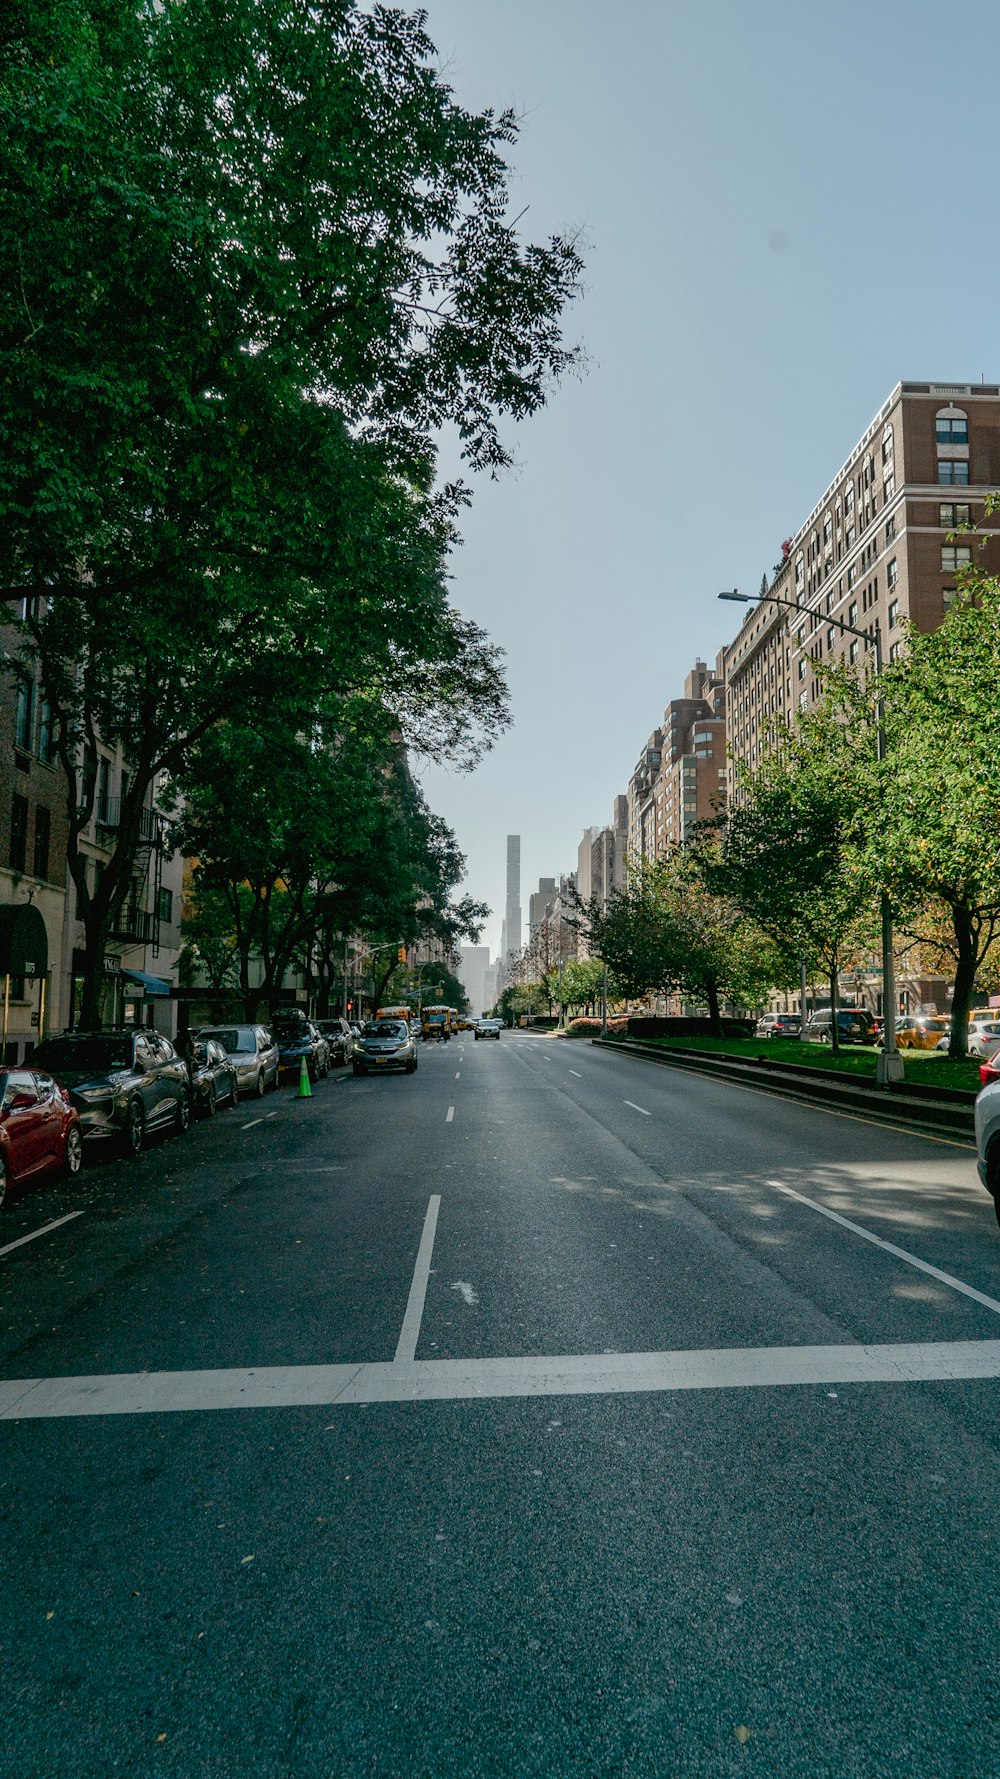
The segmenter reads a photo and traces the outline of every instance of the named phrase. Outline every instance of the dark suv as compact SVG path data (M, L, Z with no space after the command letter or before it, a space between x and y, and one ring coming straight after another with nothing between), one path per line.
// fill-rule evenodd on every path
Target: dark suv
M117 1139L129 1154L139 1154L147 1131L170 1126L186 1132L190 1117L190 1086L187 1066L167 1039L147 1028L106 1028L87 1032L71 1031L46 1039L37 1046L31 1058L32 1067L43 1069L69 1091L70 1101L79 1113L84 1139Z
M840 1043L875 1044L877 1035L875 1023L869 1011L863 1008L837 1008L838 1035ZM828 1043L832 1041L833 1014L831 1008L820 1008L810 1016L803 1035L806 1041Z

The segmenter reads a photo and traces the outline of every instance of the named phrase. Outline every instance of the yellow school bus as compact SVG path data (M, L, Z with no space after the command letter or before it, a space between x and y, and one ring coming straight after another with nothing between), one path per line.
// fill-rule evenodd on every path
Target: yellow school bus
M405 1021L408 1026L411 1015L411 1008L407 1005L378 1008L375 1015L376 1020L391 1019L397 1019Z

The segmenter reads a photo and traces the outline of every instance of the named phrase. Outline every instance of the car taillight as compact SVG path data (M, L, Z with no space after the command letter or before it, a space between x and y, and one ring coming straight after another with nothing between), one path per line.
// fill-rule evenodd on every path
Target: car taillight
M988 1085L1000 1079L1000 1068L993 1059L980 1064L979 1070L980 1080L983 1085Z

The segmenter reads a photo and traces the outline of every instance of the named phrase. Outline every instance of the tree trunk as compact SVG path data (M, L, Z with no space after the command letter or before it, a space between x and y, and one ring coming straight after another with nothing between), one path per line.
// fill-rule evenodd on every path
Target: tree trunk
M830 974L831 1006L831 1043L834 1053L838 1053L840 1049L838 1010L839 1005L838 994L839 960L835 958L831 966Z
M723 1034L719 996L717 984L711 980L706 986L706 997L708 1008L711 1035L722 1038Z
M948 1054L950 1058L959 1059L967 1054L968 1019L972 1004L976 973L979 961L976 925L971 908L964 904L952 904L951 911L956 943L956 958L955 981Z

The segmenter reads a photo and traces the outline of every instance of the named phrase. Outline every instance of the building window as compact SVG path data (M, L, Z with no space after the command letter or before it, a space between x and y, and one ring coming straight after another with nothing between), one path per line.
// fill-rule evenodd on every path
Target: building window
M895 537L896 527L895 514L886 519L885 541L887 546Z
M943 545L941 551L941 568L943 572L952 572L969 566L971 562L971 549L965 546Z
M890 644L889 655L890 662L895 662L900 658L901 644L897 641Z
M806 669L805 660L801 657L798 662L798 677L800 681L805 679L806 675Z
M12 800L10 847L10 868L15 872L24 872L26 867L28 816L28 800L15 793Z
M32 749L34 733L35 686L33 682L20 677L18 684L15 723L15 746L29 753Z
M848 567L847 574L847 586L849 590L853 588L856 582L857 574L857 565L853 564Z
M898 576L898 567L897 558L892 558L887 565L887 586L890 591L896 587Z
M887 424L883 434L881 446L881 456L883 472L892 464L894 444L893 430L891 424Z
M43 699L40 706L38 757L43 764L51 764L54 756L54 737L50 706L47 700Z
M859 649L859 639L853 639L850 644L849 649L849 659L852 665L855 663L858 657Z
M836 640L836 632L832 627L827 630L827 645L828 653L832 653L834 649Z
M936 417L936 439L939 444L956 445L968 445L968 426L967 417L961 410L953 409L940 410Z
M968 460L938 460L938 484L942 486L959 486L968 487L970 483Z
M33 874L43 880L48 878L51 820L50 811L42 806L36 807L33 864Z
M965 503L949 503L941 505L939 509L940 524L944 529L953 530L970 525L971 521L970 515L971 511L970 506Z
M858 614L857 601L852 601L849 607L847 620L850 625L856 625Z
M887 621L889 629L895 628L898 623L899 609L897 600L892 600L888 606Z

